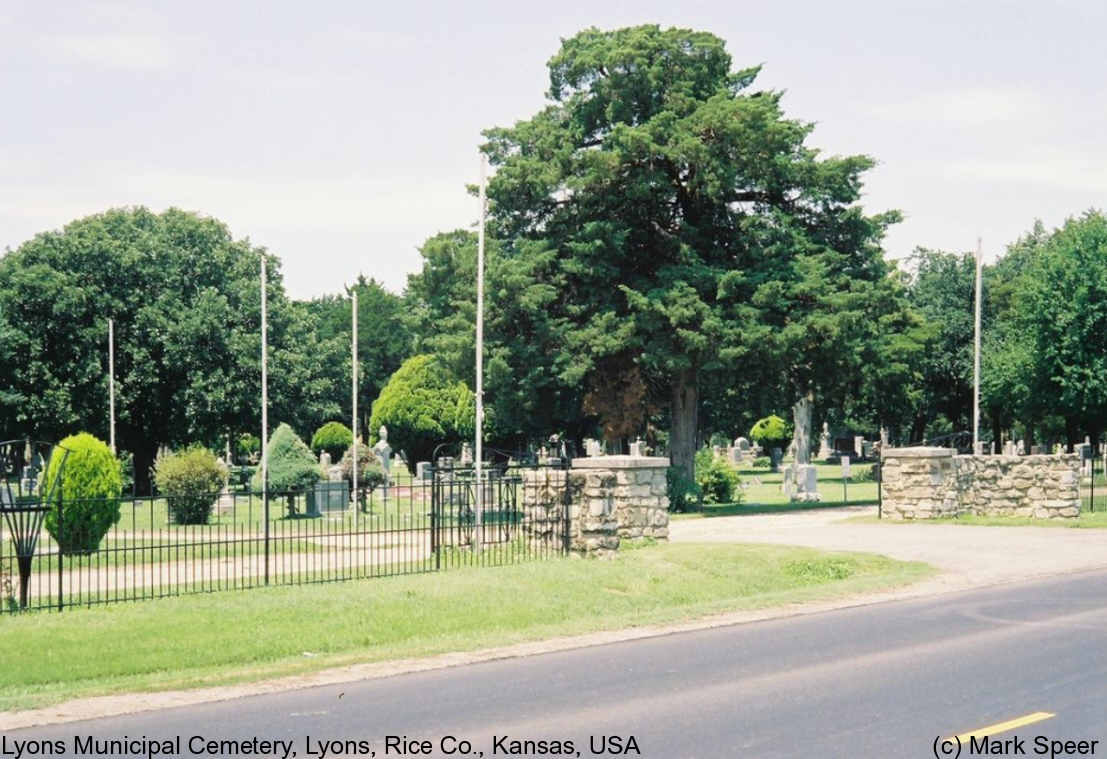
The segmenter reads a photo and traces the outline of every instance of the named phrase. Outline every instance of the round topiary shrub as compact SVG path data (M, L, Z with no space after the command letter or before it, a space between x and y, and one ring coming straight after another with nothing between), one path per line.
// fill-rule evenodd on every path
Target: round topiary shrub
M351 445L353 441L353 435L351 430L340 422L334 421L325 424L315 431L311 441L311 449L317 456L321 451L325 451L330 455L332 462L337 462L343 454Z
M106 533L120 518L119 501L122 489L122 476L120 463L112 453L107 444L88 433L81 433L67 437L61 441L52 453L44 481L51 482L58 476L58 468L64 464L58 484L53 491L45 519L46 529L65 554L83 554L95 551Z
M786 448L791 440L792 436L790 425L777 415L771 415L758 421L752 428L750 432L751 439L760 444L763 450L768 451L774 448Z
M406 360L389 379L372 405L370 427L375 433L382 425L387 427L390 443L396 451L404 451L410 473L414 473L417 462L431 460L436 447L441 443L456 444L472 439L475 431L475 395L465 384L452 374L444 363L432 355L416 355Z
M211 451L201 446L193 446L183 451L170 453L155 460L153 476L159 493L167 497L169 513L176 524L206 524L210 518L211 510L228 481L228 470L225 464Z

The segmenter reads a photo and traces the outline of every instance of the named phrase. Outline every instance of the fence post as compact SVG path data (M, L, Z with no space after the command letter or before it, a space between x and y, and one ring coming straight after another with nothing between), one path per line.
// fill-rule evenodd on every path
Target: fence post
M571 519L571 503L572 499L571 492L571 460L565 460L564 465L563 508L563 518L562 553L566 554L570 551L571 539L570 521Z
M439 490L439 479L437 469L432 464L431 471L431 548L434 555L435 563L435 570L439 571L441 567L439 524L440 495Z
M63 610L64 606L63 585L63 550L62 546L63 528L63 498L59 487L58 502L58 532L56 540L58 551L58 608L59 612Z

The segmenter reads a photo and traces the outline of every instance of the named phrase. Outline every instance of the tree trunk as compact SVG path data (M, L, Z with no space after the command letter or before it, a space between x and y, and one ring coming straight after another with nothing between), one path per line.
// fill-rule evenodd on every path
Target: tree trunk
M814 396L813 391L808 390L793 406L794 435L793 433L794 461L795 465L806 465L810 463L811 422Z
M688 479L694 479L694 458L698 425L698 378L695 369L686 369L678 373L672 385L672 396L670 442L670 451L671 465L678 468Z
M992 454L1002 454L1002 446L1001 442L1002 438L1002 425L1001 420L998 414L994 414L992 417L992 430L993 434L992 449Z

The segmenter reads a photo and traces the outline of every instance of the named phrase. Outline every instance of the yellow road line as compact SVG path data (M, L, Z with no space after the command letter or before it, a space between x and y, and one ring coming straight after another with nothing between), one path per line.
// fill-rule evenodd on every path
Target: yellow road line
M966 741L973 737L978 738L1002 733L1031 724L1052 718L1056 714L1047 712L1036 712L1022 717L995 724L957 735L956 739L962 742Z

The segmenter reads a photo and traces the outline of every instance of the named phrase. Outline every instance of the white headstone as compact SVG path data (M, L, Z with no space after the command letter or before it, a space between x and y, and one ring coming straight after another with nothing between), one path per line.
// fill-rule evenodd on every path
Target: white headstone
M745 451L750 449L750 444L749 440L744 437L738 437L735 441L735 446L741 450Z
M864 440L863 436L854 436L854 452L857 457L863 457L863 446Z
M388 434L386 426L382 425L379 430L379 438L378 442L373 448L377 456L381 463L384 474L386 478L386 485L390 474L392 449L388 442L387 437Z
M645 457L645 443L640 438L630 444L630 456L635 457Z
M416 479L420 481L429 480L431 479L431 463L426 461L422 461L416 463Z

